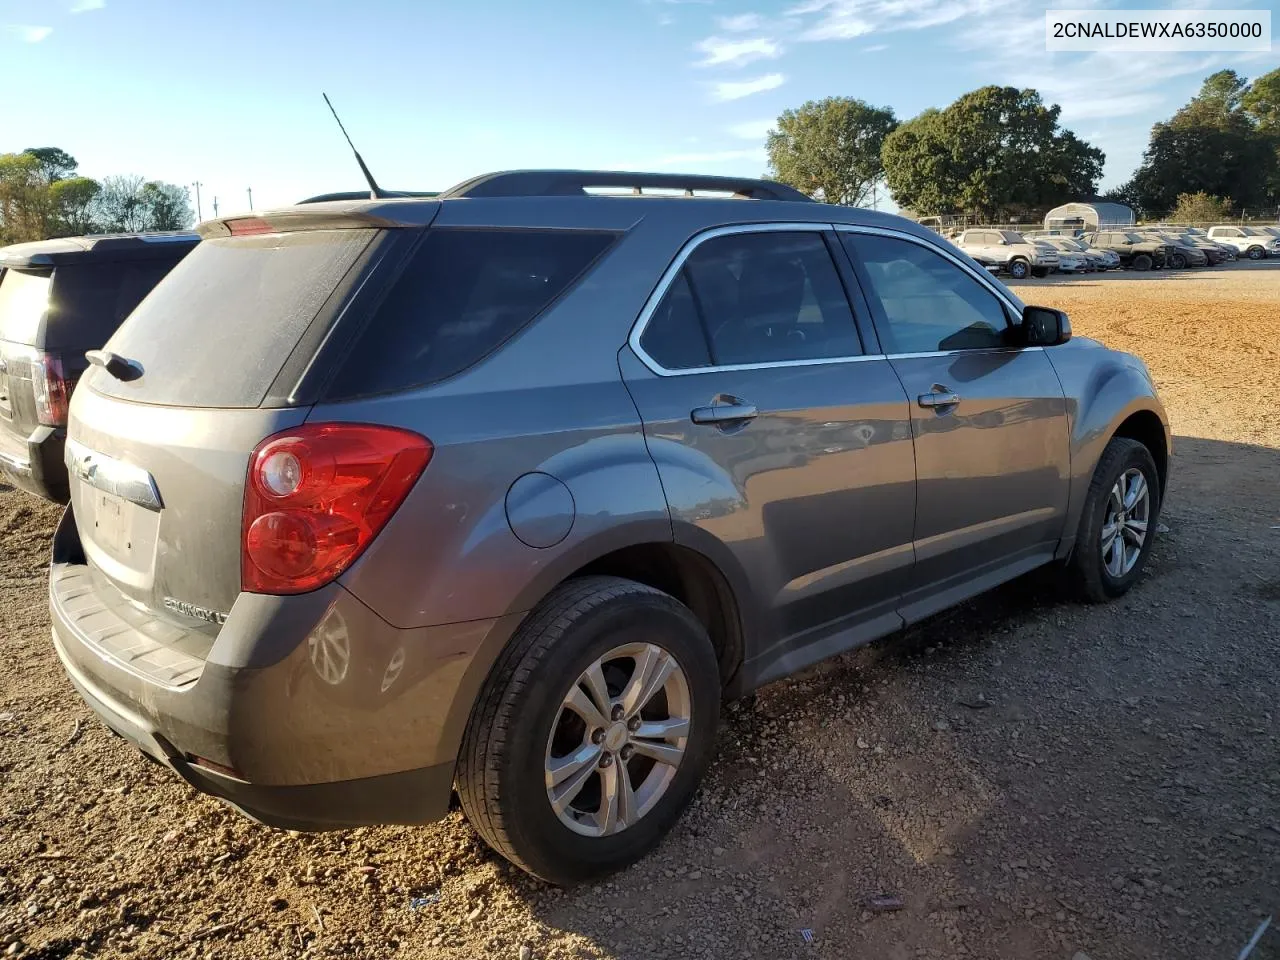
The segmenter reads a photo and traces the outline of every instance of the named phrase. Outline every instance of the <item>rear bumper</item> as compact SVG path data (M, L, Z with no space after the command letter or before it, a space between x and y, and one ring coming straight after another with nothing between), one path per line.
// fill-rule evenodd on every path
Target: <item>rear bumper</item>
M451 794L454 766L452 762L380 776L312 784L255 784L196 765L147 718L128 709L116 696L100 687L70 657L54 629L54 644L74 687L87 704L110 729L171 770L197 790L223 800L244 814L269 826L295 830L318 831L390 823L419 823L441 818L447 813Z
M67 469L64 462L65 430L59 427L39 426L28 437L22 437L0 428L0 477L23 490L52 501L65 504L69 498Z
M167 618L143 614L74 554L74 520L69 509L55 537L50 579L50 612L54 646L76 690L109 727L203 792L222 798L253 818L273 826L315 830L385 823L422 823L445 816L449 806L456 755L478 685L509 633L512 618L407 630L394 629L335 582L311 594L285 598L240 594L223 624L201 650L196 635L204 626L183 632Z

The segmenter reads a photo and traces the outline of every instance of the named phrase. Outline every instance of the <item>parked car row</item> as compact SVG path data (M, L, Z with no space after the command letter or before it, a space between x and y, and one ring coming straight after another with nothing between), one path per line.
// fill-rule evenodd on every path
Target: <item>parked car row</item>
M7 315L8 408L65 437L65 492L42 473L43 492L70 498L52 542L49 593L52 641L73 686L108 726L187 782L269 825L309 831L444 817L454 791L481 837L519 867L556 884L591 879L634 861L658 844L693 796L714 752L720 703L930 616L1037 567L1053 567L1089 602L1119 597L1139 579L1155 538L1170 463L1170 425L1142 361L1072 334L1065 313L1025 303L935 234L899 217L823 204L770 181L611 172L527 171L478 177L435 197L362 197L208 221L195 238L98 240L6 253L0 310ZM1012 236L990 242L995 263L1039 271L1112 262L1105 254ZM78 269L103 267L91 294L77 291ZM105 332L133 302L138 305L103 345ZM687 197L645 196L654 187L679 188ZM108 250L156 254L106 261Z
M952 241L991 272L1004 273L1016 280L1056 273L1081 273L1120 268L1140 271L1165 268L1176 269L1216 265L1243 257L1254 260L1280 255L1280 227L1236 226L1215 226L1206 231L1198 228L1166 225L1105 228L1093 231L1074 229L1019 231L988 228L971 228L957 234Z

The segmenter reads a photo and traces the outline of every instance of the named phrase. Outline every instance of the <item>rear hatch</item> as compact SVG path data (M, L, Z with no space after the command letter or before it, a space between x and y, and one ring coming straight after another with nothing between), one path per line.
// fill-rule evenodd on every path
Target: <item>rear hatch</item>
M133 608L185 630L201 631L211 643L240 590L241 518L249 454L269 435L303 422L311 405L305 385L311 359L387 248L389 232L367 218L329 218L281 226L263 219L220 222L201 228L206 237L139 306L104 348L142 371L135 379L120 379L101 366L90 367L72 404L67 455L71 476L71 500L85 558L98 590L118 591Z
M0 452L15 460L27 458L26 439L38 421L32 387L32 368L37 352L34 346L39 337L48 302L52 279L51 270L21 270L10 268L0 273Z

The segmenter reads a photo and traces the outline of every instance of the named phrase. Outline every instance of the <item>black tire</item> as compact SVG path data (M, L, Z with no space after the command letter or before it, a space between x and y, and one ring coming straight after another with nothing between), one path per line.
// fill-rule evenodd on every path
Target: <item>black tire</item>
M1153 264L1151 256L1146 254L1138 254L1132 259L1131 264L1132 268L1139 271L1147 271L1151 269Z
M1030 266L1028 261L1022 258L1014 258L1008 263L1007 269L1012 279L1021 280L1026 278L1030 272Z
M1032 277L1042 279L1048 276L1051 272L1050 268L1040 267L1033 267L1031 270Z
M544 599L519 628L481 690L465 733L455 778L464 814L492 849L526 871L552 884L569 885L602 876L635 862L657 846L688 805L713 755L720 704L720 683L716 656L705 629L688 608L661 591L620 577L592 576L566 582ZM630 637L642 637L665 648L684 669L691 697L691 725L684 756L666 791L646 815L617 833L601 837L582 836L562 823L552 808L545 788L544 769L548 738L572 678L578 678L591 662Z
M1248 248L1247 255L1250 260L1256 261L1264 259L1266 255L1266 252L1264 248L1258 245L1255 245Z
M1180 253L1176 253L1171 255L1169 266L1175 269L1185 269L1188 265L1187 257Z
M1127 592L1141 575L1155 538L1162 497L1159 476L1151 452L1140 442L1126 438L1113 438L1105 448L1096 468L1087 494L1069 567L1071 578L1080 597L1089 602L1104 602L1118 597ZM1147 519L1147 532L1136 562L1124 576L1115 577L1107 570L1102 557L1102 530L1106 520L1111 492L1120 477L1132 467L1140 470L1149 488L1150 507Z

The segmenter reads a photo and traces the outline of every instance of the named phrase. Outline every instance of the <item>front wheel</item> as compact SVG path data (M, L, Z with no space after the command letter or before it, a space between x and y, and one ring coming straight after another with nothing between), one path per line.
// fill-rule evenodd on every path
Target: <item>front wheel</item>
M1247 255L1250 260L1257 261L1263 259L1265 256L1265 250L1260 246L1255 245L1248 248Z
M1030 272L1030 268L1029 264L1026 260L1019 258L1015 258L1009 262L1007 269L1011 277L1016 280L1022 280L1026 278Z
M1151 269L1153 264L1152 258L1146 254L1139 254L1132 259L1132 268L1139 271L1147 271Z
M601 876L635 862L658 844L687 806L712 757L721 692L717 661L705 629L689 609L665 593L630 580L597 576L568 581L545 599L525 621L493 671L473 709L459 759L456 782L464 813L488 844L519 867L551 883L570 884Z
M1183 269L1187 267L1188 263L1187 258L1181 254L1176 253L1171 256L1169 265L1174 269Z
M1161 501L1160 478L1150 451L1138 441L1126 438L1113 438L1104 450L1097 466L1087 494L1070 563L1072 577L1082 597L1091 602L1101 602L1118 597L1127 592L1140 575L1153 543Z

